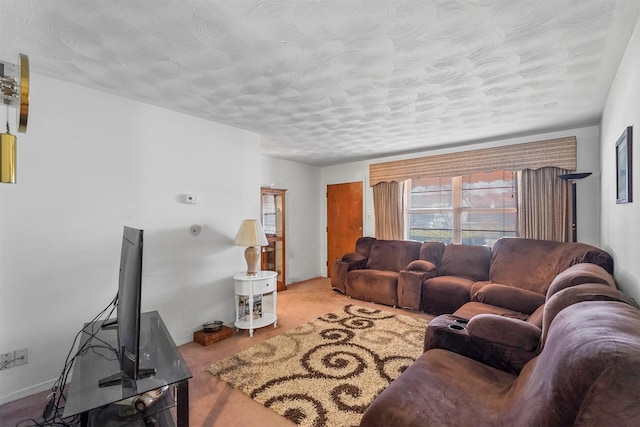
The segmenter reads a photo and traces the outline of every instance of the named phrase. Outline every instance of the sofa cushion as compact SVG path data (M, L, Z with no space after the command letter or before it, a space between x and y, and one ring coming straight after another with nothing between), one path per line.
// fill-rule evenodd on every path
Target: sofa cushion
M590 245L579 243L572 243L520 238L501 238L494 244L489 277L491 282L510 285L545 295L550 284L558 274L575 264L593 261L611 273L613 268L613 261L608 253Z
M398 302L397 297L397 291L398 273L390 271L363 269L350 271L346 276L345 291L346 295L360 300L374 302L391 306L396 306Z
M441 264L439 268L439 276L456 276L465 278L474 281L479 281L488 280L489 276L489 270L491 259L491 248L484 246L448 244L444 251Z
M500 417L493 414L498 413L502 398L513 382L514 376L455 353L439 349L432 349L423 354L383 391L368 407L361 420L360 427L400 426L405 427L446 426L463 426L500 425L496 422ZM481 423L493 415L492 422Z
M506 308L516 311L528 314L532 313L545 302L545 296L535 292L529 291L511 286L492 283L484 286L474 294L471 300Z
M474 282L464 277L450 276L438 276L427 279L423 284L422 291L422 308L424 312L435 315L451 313L469 301L470 289Z
M523 320L527 320L528 315L518 311L510 310L506 308L474 301L465 304L454 312L453 314L459 317L467 319L471 319L475 316L481 314L495 314L507 317Z
M413 241L391 240L377 240L372 243L366 267L367 269L378 270L393 271L398 272L406 267L412 261L418 259L419 253L422 243Z
M367 258L369 257L370 249L372 245L377 239L373 237L361 237L356 240L355 252L360 254Z
M419 255L419 259L429 261L438 266L441 264L442 257L445 249L445 244L441 242L424 242L420 249Z
M512 238L514 239L500 239L494 244L491 265L490 278L492 282L510 285L529 290L545 295L546 289L558 272L556 261L548 257L557 246L558 242L528 239Z

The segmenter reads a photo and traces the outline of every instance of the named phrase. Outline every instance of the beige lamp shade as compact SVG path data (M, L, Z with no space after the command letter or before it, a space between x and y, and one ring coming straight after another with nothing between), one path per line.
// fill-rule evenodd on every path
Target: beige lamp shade
M248 246L244 253L247 264L247 275L256 275L259 269L260 251L258 247L268 245L268 241L259 221L255 219L244 219L241 225L234 240L234 244L241 246Z
M234 244L241 246L264 246L268 245L268 241L259 221L255 219L244 219L234 240Z

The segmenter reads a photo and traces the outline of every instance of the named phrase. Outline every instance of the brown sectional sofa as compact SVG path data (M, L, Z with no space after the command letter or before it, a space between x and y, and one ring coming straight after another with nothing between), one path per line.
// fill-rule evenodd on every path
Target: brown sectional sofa
M366 410L361 421L361 427L386 426L598 426L606 425L640 426L640 309L635 301L618 290L613 277L613 260L608 253L592 246L579 243L562 243L524 239L501 239L491 248L430 242L421 244L414 261L409 254L415 254L415 242L405 248L393 266L393 274L382 273L381 277L394 277L381 285L373 266L382 267L379 261L370 262L368 258L382 256L391 257L407 243L396 241L390 242L366 238L368 247L379 246L377 251L356 250L359 255L348 254L335 264L332 286L352 297L440 314L429 323L424 340L424 354L382 392Z
M430 349L423 354L380 394L366 410L360 423L361 427L393 426L418 427L439 426L638 426L640 422L640 311L621 296L618 301L613 288L601 284L586 284L564 289L553 296L547 303L545 313L554 318L548 324L541 351L526 362L519 372L507 372L454 352L441 349ZM597 297L595 287L604 288L605 300L590 300ZM573 300L580 288L586 293L585 301ZM559 310L554 315L551 308L557 301Z
M608 274L613 274L613 260L607 252L593 246L581 243L566 243L520 238L506 238L498 240L491 249L483 246L443 244L439 242L424 242L385 240L366 237L356 241L356 252L347 254L334 263L331 281L332 287L354 298L394 306L424 311L435 315L452 313L466 305L466 318L471 318L473 314L492 313L525 319L544 304L546 292L555 277L573 265L586 263L598 265Z

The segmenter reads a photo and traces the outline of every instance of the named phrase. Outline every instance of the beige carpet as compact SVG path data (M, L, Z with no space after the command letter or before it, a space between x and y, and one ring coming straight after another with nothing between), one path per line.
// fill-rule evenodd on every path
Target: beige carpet
M425 320L364 307L349 305L338 311L324 315L313 321L275 337L242 352L213 364L207 371L248 395L255 400L301 426L334 427L357 426L364 411L378 394L422 353L424 335L427 324Z

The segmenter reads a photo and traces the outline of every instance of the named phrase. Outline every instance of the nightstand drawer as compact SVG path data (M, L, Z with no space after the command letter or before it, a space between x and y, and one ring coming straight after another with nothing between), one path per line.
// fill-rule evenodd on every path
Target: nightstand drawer
M258 294L267 293L271 292L275 290L276 281L272 278L266 278L264 279L257 279L253 281L253 290L254 294Z
M274 272L268 271L270 272L261 272L256 276L236 275L234 278L235 293L242 295L257 295L265 293L270 293L276 290L277 278L277 274Z

